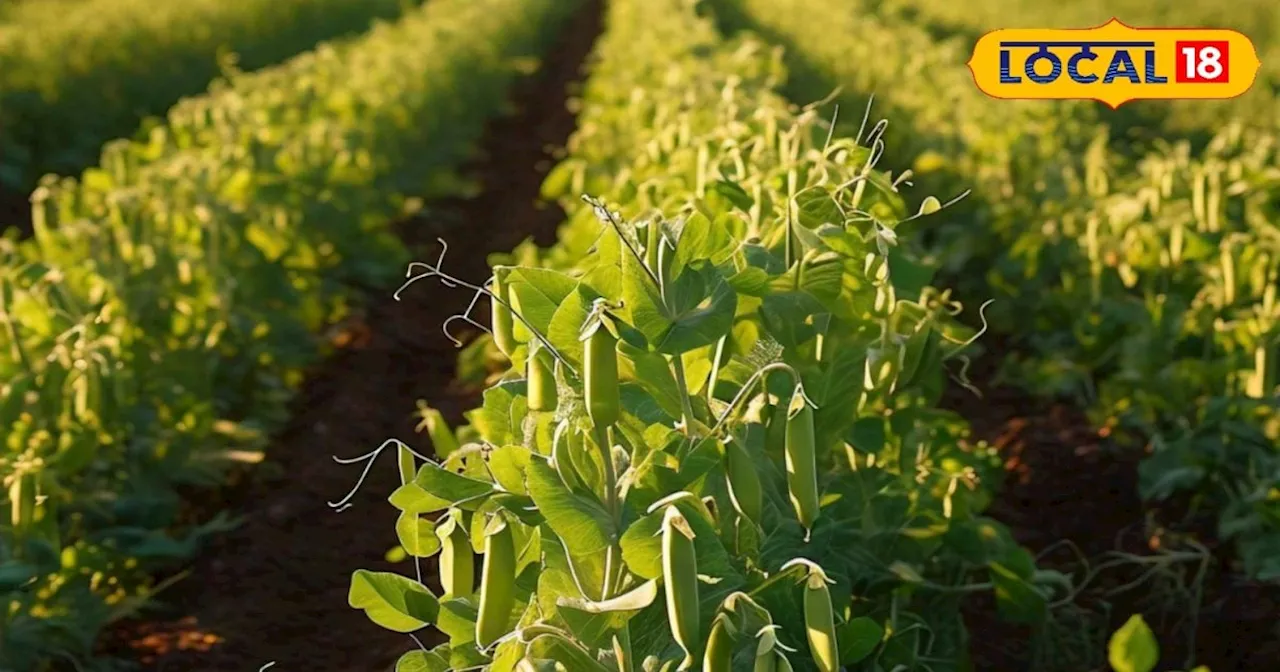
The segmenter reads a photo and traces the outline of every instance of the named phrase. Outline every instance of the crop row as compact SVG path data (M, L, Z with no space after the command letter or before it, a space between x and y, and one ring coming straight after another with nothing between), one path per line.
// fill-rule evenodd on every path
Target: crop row
M1016 337L1031 358L1017 367L1027 385L1055 393L1074 393L1092 410L1096 423L1129 439L1149 441L1154 455L1143 466L1142 493L1150 499L1191 492L1219 513L1219 536L1236 540L1248 575L1264 578L1280 576L1275 550L1280 543L1279 456L1280 426L1276 411L1280 316L1274 290L1280 270L1276 230L1277 138L1271 119L1251 117L1217 123L1207 141L1109 139L1105 122L1088 105L987 100L973 85L961 41L932 42L926 31L895 16L851 13L839 2L814 3L725 0L744 20L788 44L812 78L801 95L812 98L839 83L846 103L858 105L873 93L882 110L905 127L887 135L916 155L919 182L952 190L967 182L975 191L955 228L932 233L954 267L967 267L994 292L993 327ZM831 28L829 40L803 39L814 20Z
M43 173L72 174L95 162L103 142L132 133L143 116L160 114L182 97L201 93L212 79L232 65L250 70L266 66L313 47L317 42L367 28L373 20L391 20L416 3L397 0L291 0L228 2L201 0L157 3L145 0L85 0L81 2L33 2L13 10L0 27L0 169L0 187L28 190ZM226 59L234 51L235 62Z
M218 83L207 95L186 100L138 141L117 141L104 148L102 163L77 180L47 178L33 196L35 231L31 240L0 242L0 426L7 441L0 456L7 516L0 528L0 584L6 608L0 622L0 669L36 670L56 656L85 656L102 624L129 611L148 592L150 573L190 554L205 533L224 527L224 519L178 529L176 485L216 484L228 464L259 459L264 437L284 421L288 394L321 349L316 333L341 312L352 291L348 282L388 282L406 253L387 226L414 204L407 197L457 188L456 166L470 155L487 119L503 111L508 85L549 45L573 6L558 0L435 0L392 24L380 25L358 40L305 53L275 68Z
M980 516L1002 471L990 448L969 444L964 421L936 407L948 371L975 335L952 319L960 306L930 284L933 269L904 239L912 225L942 208L935 198L909 211L892 176L874 166L886 148L870 127L858 139L834 136L817 112L791 109L774 90L784 79L778 52L753 39L725 41L702 9L682 0L612 1L568 155L544 182L544 195L561 198L570 215L549 250L529 244L491 259L495 275L473 288L490 296L492 336L473 345L507 361L456 433L431 416L432 457L395 442L402 484L388 499L402 513L395 529L419 574L355 571L349 601L386 629L409 633L432 624L449 641L405 653L398 670L490 669L499 670L839 669L966 669L967 635L959 610L965 595L992 595L1008 618L1039 624L1065 578L1041 572L1002 526ZM441 594L422 580L422 560L437 555ZM465 282L427 264L412 282Z

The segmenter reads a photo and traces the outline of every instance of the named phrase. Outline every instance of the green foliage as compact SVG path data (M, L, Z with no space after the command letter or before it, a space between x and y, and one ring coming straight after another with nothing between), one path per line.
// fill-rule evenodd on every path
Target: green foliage
M764 0L716 0L737 23L755 27L788 46L790 59L806 76L798 94L809 99L839 85L844 109L860 109L870 94L893 120L885 134L890 144L915 157L916 183L931 190L975 189L946 225L923 231L952 275L969 279L965 292L993 292L992 329L1011 335L1028 357L1007 356L1008 372L1033 391L1077 397L1111 436L1137 447L1149 442L1155 454L1142 465L1141 494L1152 501L1190 493L1219 514L1218 536L1235 542L1250 577L1269 580L1280 576L1280 406L1280 301L1280 249L1276 235L1277 118L1242 99L1236 120L1223 117L1224 107L1199 105L1199 114L1161 103L1158 109L1136 104L1108 114L1089 101L1007 101L991 99L977 90L965 65L971 44L961 37L939 40L929 29L928 16L953 13L934 0L900 0L885 4ZM1184 127L1188 139L1152 141L1130 132L1157 122ZM1247 98L1273 106L1275 88L1261 78ZM1060 25L1069 18L1057 16L1025 25ZM824 39L810 39L814 24L824 25Z
M29 190L43 173L72 174L95 162L103 142L132 133L143 115L159 115L182 97L201 93L213 79L233 65L256 70L313 47L318 42L364 31L376 20L393 20L417 2L402 0L288 0L225 2L218 0L184 0L180 2L152 2L148 0L87 0L80 2L36 2L14 10L0 26L0 143L6 149L0 157L0 185L12 189Z
M195 529L176 529L177 484L215 484L227 464L260 459L265 437L283 423L289 393L321 349L315 334L342 311L353 291L347 281L382 282L406 253L388 231L389 222L403 214L407 197L459 184L451 170L470 154L487 120L502 110L509 84L521 73L521 60L542 53L574 6L561 0L435 0L393 25L381 25L359 41L306 53L275 69L234 77L205 96L184 101L142 141L111 143L100 165L76 180L47 180L35 195L35 236L28 241L0 240L0 470L7 496L0 531L0 587L7 607L0 619L0 668L39 670L56 654L84 657L101 625L128 612L148 590L149 574L191 553L205 534L227 526L224 518ZM359 603L387 593L372 577ZM404 536L422 535L423 527L405 523ZM414 551L425 554L436 546L425 540Z
M929 285L932 266L896 235L916 221L889 175L873 168L881 143L833 137L816 113L791 110L771 89L781 78L776 55L753 40L727 42L686 2L612 2L569 156L548 178L543 192L561 197L570 214L554 247L542 251L529 244L491 260L505 281L517 323L506 369L497 372L481 406L467 414L474 440L423 465L389 500L405 514L445 513L462 524L478 552L495 526L513 532L517 561L498 579L515 590L503 637L478 626L483 591L443 598L436 626L449 640L434 650L405 653L400 668L440 670L472 664L491 669L674 669L700 664L716 621L718 659L728 647L734 670L761 663L817 670L810 642L835 656L849 669L965 669L968 643L958 607L964 594L988 593L1011 618L1038 624L1052 594L1003 526L979 516L1001 471L986 448L967 445L965 423L936 407L948 361L960 357L974 334L953 322L958 305ZM793 402L810 405L818 511L803 523L791 503L806 482L787 478L783 428ZM558 402L554 411L529 411L524 363L535 340L557 359ZM621 412L615 416L592 402L606 380L583 380L606 370L585 361L614 357ZM754 480L731 467L738 450L746 454ZM608 330L612 350L592 351L600 331Z

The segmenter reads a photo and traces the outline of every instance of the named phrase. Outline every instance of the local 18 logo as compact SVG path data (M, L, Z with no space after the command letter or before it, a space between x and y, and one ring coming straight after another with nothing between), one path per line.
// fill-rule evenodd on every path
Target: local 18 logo
M989 32L978 40L968 65L981 92L999 99L1095 99L1113 108L1135 99L1225 99L1240 96L1252 86L1260 65L1252 40L1237 31L1220 29L1134 28L1113 19L1100 27L1085 29L1006 29Z

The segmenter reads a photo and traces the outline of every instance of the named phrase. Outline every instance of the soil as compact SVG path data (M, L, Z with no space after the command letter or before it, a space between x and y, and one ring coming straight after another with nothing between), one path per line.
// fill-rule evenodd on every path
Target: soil
M1185 520L1176 503L1158 510L1138 500L1137 467L1142 449L1123 448L1092 427L1081 411L1066 404L1036 400L1016 388L994 384L993 357L978 360L970 373L983 398L957 387L948 393L945 405L969 419L975 440L985 440L1002 452L1008 478L987 515L1007 525L1019 542L1040 556L1038 566L1071 574L1078 579L1119 551L1151 561L1162 551L1186 552L1177 535L1189 534L1206 546L1203 581L1194 581L1201 560L1169 561L1169 571L1141 581L1146 567L1131 562L1112 564L1097 572L1072 605L1053 614L1058 627L1038 638L1048 646L1028 646L1036 632L999 621L991 601L977 602L966 612L975 670L982 672L1105 670L1106 639L1132 615L1141 612L1161 643L1160 671L1190 669L1192 661L1216 672L1274 672L1280 669L1280 586L1249 583L1234 572L1230 546L1214 544L1212 521ZM1140 583L1125 591L1119 588L1136 580ZM996 345L992 352L1007 352L1006 346ZM1071 551L1063 542L1072 542L1078 551Z
M120 624L103 638L102 652L127 657L155 671L244 672L261 669L336 672L389 669L399 654L416 646L410 638L380 628L346 603L350 574L357 569L413 573L410 563L390 564L383 557L396 543L394 525L397 513L385 500L398 483L394 458L384 456L374 467L347 512L336 513L325 502L339 500L353 487L363 466L335 464L331 456L353 457L370 451L388 438L397 437L423 454L431 454L428 440L415 434L415 402L420 399L441 410L451 423L461 423L461 412L478 405L478 391L452 384L458 351L440 328L446 316L464 311L472 296L464 290L429 286L429 281L415 285L394 302L391 286L368 297L364 317L347 325L339 349L312 374L297 398L291 423L268 451L270 464L257 466L254 478L220 495L246 521L239 529L220 538L190 567L189 577L159 596L162 612ZM438 256L437 235L449 242L447 268L455 275L478 283L487 273L486 254L510 250L527 237L549 246L565 214L556 206L537 203L540 183L553 162L549 150L564 145L576 122L566 103L601 25L601 2L594 0L563 30L564 39L538 73L517 85L514 114L490 124L481 157L469 169L484 185L480 196L444 202L397 228L423 259Z
M0 234L6 233L8 229L16 229L20 237L27 237L32 233L31 205L27 194L14 189L0 187Z

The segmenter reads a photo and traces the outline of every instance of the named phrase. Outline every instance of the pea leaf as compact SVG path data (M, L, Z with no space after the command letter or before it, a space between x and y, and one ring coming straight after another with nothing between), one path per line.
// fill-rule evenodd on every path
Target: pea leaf
M552 468L542 459L530 461L528 472L528 488L531 496L551 528L565 543L570 553L581 556L599 552L608 546L615 531L609 515L599 503L594 500L575 494L566 487Z
M566 296L551 318L546 334L548 340L562 356L577 368L581 368L584 353L583 344L578 340L582 326L589 316L592 303L596 297L593 291L580 283L575 291Z
M668 300L672 325L657 342L659 352L676 355L715 343L720 338L730 331L737 306L737 296L732 287L713 267L706 265L697 270L687 269L672 285Z
M507 279L509 289L522 317L541 333L545 334L558 307L576 288L579 284L578 280L564 273L544 268L517 267L508 272Z
M436 598L423 584L394 573L357 570L352 575L348 599L350 607L363 610L372 621L382 627L401 633L410 633L435 622L440 607Z
M450 669L448 658L435 651L428 651L414 650L404 654L397 660L395 672L446 672Z
M434 522L417 514L402 512L397 520L395 528L400 543L407 553L415 557L430 557L440 550L441 543L435 532Z
M853 665L861 661L871 654L884 638L885 629L881 624L869 617L862 616L854 618L841 625L837 632L837 640L839 647L839 657L841 665Z
M1108 646L1108 660L1115 672L1149 672L1156 667L1159 657L1158 644L1152 632L1141 616L1135 614L1111 636Z
M451 502L478 499L495 491L492 484L449 471L431 462L423 464L413 482L431 495Z

